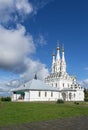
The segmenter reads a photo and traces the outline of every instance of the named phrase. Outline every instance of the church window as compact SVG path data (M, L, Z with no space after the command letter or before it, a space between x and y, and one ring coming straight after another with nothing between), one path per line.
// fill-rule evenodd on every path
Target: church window
M47 92L45 92L45 98L47 96Z
M74 94L74 99L75 97L75 92Z
M51 92L51 97L53 97L53 92Z
M41 96L41 92L39 90L38 96L40 97Z
M56 82L56 86L57 88L57 84Z
M63 86L64 88L64 84L63 82Z
M68 84L68 89L69 87L69 82Z
M69 98L71 101L72 97L72 93L69 93Z

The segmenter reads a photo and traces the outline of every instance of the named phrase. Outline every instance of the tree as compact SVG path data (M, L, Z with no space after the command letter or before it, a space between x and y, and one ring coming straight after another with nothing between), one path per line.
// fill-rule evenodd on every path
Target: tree
M88 98L88 89L85 88L84 90L85 98Z

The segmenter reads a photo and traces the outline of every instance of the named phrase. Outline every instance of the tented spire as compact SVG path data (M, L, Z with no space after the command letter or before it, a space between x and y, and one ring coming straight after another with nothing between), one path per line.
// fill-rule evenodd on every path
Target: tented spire
M53 51L52 56L53 59L52 60L53 65L55 62L55 53Z
M57 48L57 53L56 60L60 60L60 49L59 42L58 41L57 46L56 50Z
M64 50L64 44L62 47L62 61L65 62Z
M61 72L66 72L66 65L64 53L64 44L62 47L62 54L61 67Z

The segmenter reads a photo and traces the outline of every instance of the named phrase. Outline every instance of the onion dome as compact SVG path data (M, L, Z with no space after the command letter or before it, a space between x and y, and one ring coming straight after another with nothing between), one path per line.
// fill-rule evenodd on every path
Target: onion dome
M62 52L64 52L64 44L62 47Z
M56 49L56 50L60 50L59 44Z
M53 51L52 56L55 56L55 53Z

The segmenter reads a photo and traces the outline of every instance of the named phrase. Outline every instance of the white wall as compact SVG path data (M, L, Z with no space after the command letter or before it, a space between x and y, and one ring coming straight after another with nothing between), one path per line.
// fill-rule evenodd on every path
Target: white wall
M17 101L19 99L20 95L21 94L12 94L12 96L11 100L13 101Z
M70 88L72 83L72 80L62 79L57 79L59 78L55 79L53 80L55 81L52 80L48 82L45 83L53 87L56 87L56 82L57 84L57 88L61 89L68 88ZM64 86L63 88L63 84L64 82ZM69 87L68 86L69 83Z
M59 92L55 92L49 91L40 91L40 97L39 95L39 91L30 91L30 101L56 101L57 100L59 96ZM51 92L53 93L53 96L51 98ZM45 92L47 92L47 95L45 97Z
M76 99L74 100L79 101L84 101L84 92L82 90L78 90L76 93Z
M47 91L29 91L25 91L25 94L24 99L20 99L23 101L57 101L59 99L63 99L62 92ZM84 101L84 91L80 89L76 91L65 91L64 93L66 94L66 98L65 101ZM12 94L12 101L16 101L21 100L19 99L20 95L20 94ZM70 99L69 94L71 94L71 98ZM45 97L45 92L47 93ZM51 97L51 92L53 94ZM40 92L40 96L39 97L39 92Z
M30 91L25 91L25 94L24 101L30 101Z

